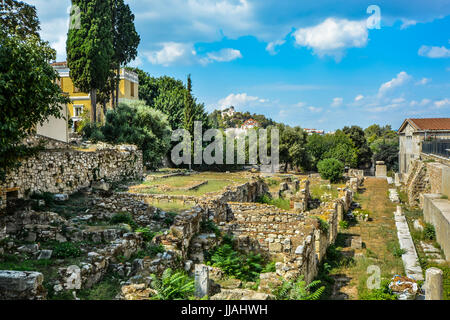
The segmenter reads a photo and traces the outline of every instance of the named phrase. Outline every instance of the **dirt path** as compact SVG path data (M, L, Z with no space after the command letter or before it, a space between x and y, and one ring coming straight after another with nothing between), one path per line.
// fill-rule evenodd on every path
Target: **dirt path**
M361 203L362 209L369 210L371 221L365 222L360 222L346 230L340 230L341 234L337 243L338 246L343 246L343 252L346 256L353 257L355 261L354 265L347 267L340 267L332 270L331 276L336 280L333 289L332 299L340 300L345 299L358 299L358 290L367 290L365 284L368 277L367 268L370 265L380 266L382 278L390 278L393 274L403 274L403 265L400 257L393 256L393 249L398 241L393 213L396 209L396 205L390 202L388 196L388 185L386 180L369 177L364 182L363 190L357 196L355 202ZM361 236L363 244L363 249L354 249L349 246L351 238Z

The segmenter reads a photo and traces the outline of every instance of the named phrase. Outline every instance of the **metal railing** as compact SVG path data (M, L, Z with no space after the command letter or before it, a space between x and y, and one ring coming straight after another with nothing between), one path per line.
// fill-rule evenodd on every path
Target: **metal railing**
M422 152L427 154L431 154L440 156L450 158L450 139L445 139L447 140L439 140L423 141L422 144Z

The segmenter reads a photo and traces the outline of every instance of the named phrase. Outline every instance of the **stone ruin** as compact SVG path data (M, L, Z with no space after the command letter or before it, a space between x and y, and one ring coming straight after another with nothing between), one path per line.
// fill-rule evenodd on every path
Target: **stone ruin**
M170 229L152 240L153 244L161 244L165 249L165 253L159 253L155 258L147 257L123 264L118 262L120 257L128 258L142 248L143 240L139 233L128 233L122 229L90 230L81 230L76 228L76 219L109 219L113 212L122 211L130 212L139 226L148 226L152 229L158 229L158 210L145 202L146 195L120 192L116 193L108 192L93 193L89 212L69 221L54 213L25 210L0 219L0 230L10 237L32 241L91 241L108 243L90 249L80 264L59 268L57 279L52 283L54 291L73 290L89 288L101 280L109 269L129 277L126 295L130 298L136 296L129 292L151 294L152 290L148 288L151 274L160 274L168 268L183 268L189 272L194 272L196 265L204 263L203 253L221 243L215 234L200 233L202 221L212 220L219 226L220 230L233 235L237 249L244 251L259 252L270 258L279 261L276 265L276 273L269 278L276 282L279 276L289 280L303 274L307 282L312 281L317 274L319 264L325 254L327 247L336 240L338 223L351 205L353 192L348 189L340 190L339 199L324 203L318 208L308 212L309 184L308 179L288 181L288 189L297 191L290 198L294 204L292 210L282 210L277 207L255 203L258 198L268 193L268 185L262 179L254 179L241 185L228 187L222 194L184 199L196 203L194 207L176 216ZM31 299L44 298L39 289L27 290L20 294L12 287L8 289L3 289L5 297ZM22 282L29 278L28 274L0 274L0 283L10 283L9 278L19 277ZM321 229L318 217L328 224L328 229ZM262 274L262 292L269 276ZM42 253L38 245L34 250L34 256L38 256ZM36 277L37 287L41 284L40 277ZM257 297L262 298L261 292L253 292ZM214 293L220 292L216 285ZM249 295L251 290L242 294ZM8 248L13 251L19 248Z

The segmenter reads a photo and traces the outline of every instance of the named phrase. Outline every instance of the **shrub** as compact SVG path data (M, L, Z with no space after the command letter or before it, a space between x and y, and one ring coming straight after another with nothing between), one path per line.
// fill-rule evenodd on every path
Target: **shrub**
M163 245L161 244L155 245L157 244L147 244L144 249L137 252L134 258L141 259L145 258L146 257L153 257L157 255L159 253L164 253L165 251L165 249Z
M170 148L171 129L166 115L159 110L149 107L142 101L130 101L125 103L121 103L113 110L108 110L105 117L105 124L101 128L101 132L107 142L116 144L125 143L136 144L143 153L144 164L150 169L156 168L161 162L164 156Z
M40 200L44 200L47 206L52 205L54 202L54 196L52 193L46 192L42 192L44 193L33 193L30 197L31 199Z
M256 281L263 269L264 260L260 254L241 254L233 249L232 244L226 243L216 248L211 255L210 262L215 267L222 269L226 275L234 277L243 281Z
M323 179L326 179L333 183L338 181L342 179L343 172L344 168L344 164L340 161L333 158L330 158L322 160L317 164L318 171Z
M221 233L220 230L216 224L211 220L202 220L201 223L200 228L201 232L206 233L210 232L215 234L218 238L219 237Z
M155 232L149 231L151 230L147 227L143 228L137 228L135 231L135 232L140 233L145 241L149 242L153 239L156 234Z
M274 290L273 292L278 300L319 300L321 296L325 289L325 286L322 286L314 290L321 282L320 280L316 280L307 285L302 275L295 280L287 281L283 281L282 285Z
M194 294L195 287L194 282L186 273L182 271L178 271L174 272L170 267L163 272L162 277L158 277L152 274L152 280L151 287L157 291L157 295L154 296L150 299L155 300L185 300Z
M319 223L319 228L322 232L327 233L328 233L329 227L329 226L328 222L327 222L321 218L320 217L312 216L317 219Z
M344 220L341 220L339 223L339 227L342 229L348 229L349 227L349 222Z
M110 221L112 225L113 224L117 224L124 223L130 225L133 229L137 228L137 225L133 218L131 214L122 212L123 213L118 213L113 215Z
M177 215L177 213L171 212L166 212L166 218L165 216L164 222L167 226L171 226L174 222L174 220Z
M53 256L56 258L62 258L60 259L77 257L81 255L81 252L79 244L71 242L66 242L62 243L57 243L53 248Z
M434 240L436 239L436 235L434 226L432 224L428 223L425 224L424 233L424 238L428 240Z
M290 201L286 199L280 198L273 199L267 195L263 195L256 200L256 202L265 204L272 205L284 210L289 210L290 208Z
M380 289L374 289L366 291L363 292L359 294L359 299L362 300L397 300L397 296L396 295L392 293L388 286L390 282L390 280L383 280L381 283Z
M276 262L274 261L272 261L266 264L261 272L261 273L265 273L274 272L276 271L276 267L275 266Z

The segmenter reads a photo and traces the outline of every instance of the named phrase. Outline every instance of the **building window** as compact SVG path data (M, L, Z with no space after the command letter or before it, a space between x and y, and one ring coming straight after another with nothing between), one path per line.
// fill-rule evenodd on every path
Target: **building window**
M83 105L74 105L74 117L81 117L83 112Z
M130 88L131 92L131 97L135 97L134 88L135 90L135 85L132 81L131 83L131 90Z

